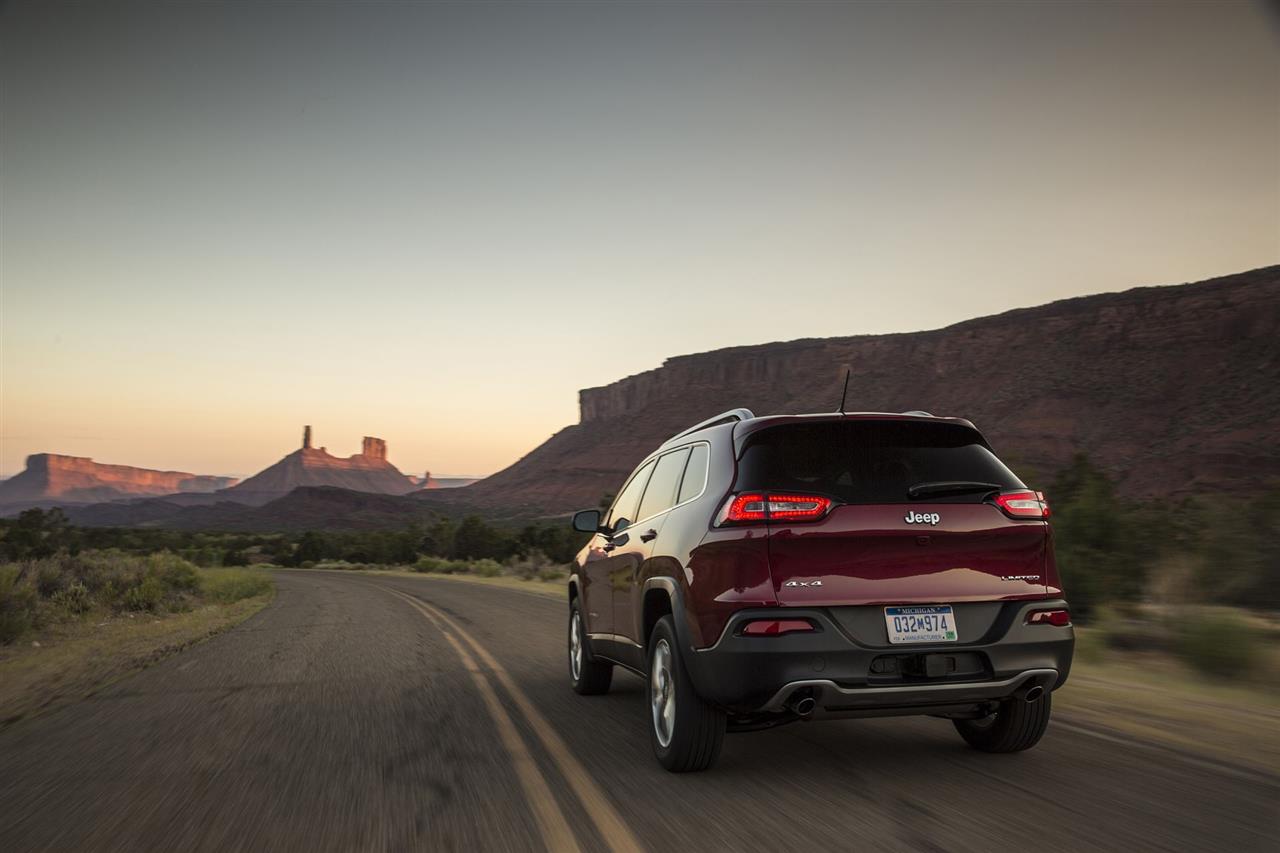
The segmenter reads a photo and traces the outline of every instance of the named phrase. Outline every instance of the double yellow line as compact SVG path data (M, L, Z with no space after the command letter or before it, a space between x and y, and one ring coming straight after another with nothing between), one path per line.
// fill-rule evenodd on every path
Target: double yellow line
M413 596L384 587L388 592L406 601L434 625L456 651L495 723L502 743L512 758L519 782L532 809L547 849L553 853L581 850L545 777L517 731L514 721L489 679L489 674L504 688L581 803L609 850L619 853L637 853L643 849L613 806L599 791L589 774L558 734L538 711L506 671L490 653L452 619L433 606ZM477 656L488 670L488 675L476 661Z

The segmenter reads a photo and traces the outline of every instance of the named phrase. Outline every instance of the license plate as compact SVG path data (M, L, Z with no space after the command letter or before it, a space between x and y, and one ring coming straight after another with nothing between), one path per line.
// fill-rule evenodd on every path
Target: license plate
M906 606L885 608L885 618L889 642L895 644L957 642L957 630L952 605L935 605L933 606Z

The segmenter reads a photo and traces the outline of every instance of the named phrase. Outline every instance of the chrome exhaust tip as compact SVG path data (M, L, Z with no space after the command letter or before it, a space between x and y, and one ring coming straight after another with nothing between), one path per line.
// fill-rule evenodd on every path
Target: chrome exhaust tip
M1023 697L1028 704L1036 701L1041 698L1044 693L1044 688L1039 685L1035 685L1027 689Z
M787 706L792 713L802 717L806 717L813 713L816 707L816 700L810 693L806 692L792 696Z

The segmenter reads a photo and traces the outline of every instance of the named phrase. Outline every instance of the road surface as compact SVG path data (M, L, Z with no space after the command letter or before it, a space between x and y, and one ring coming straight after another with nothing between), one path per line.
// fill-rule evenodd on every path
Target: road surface
M990 756L967 749L947 721L911 718L796 724L770 732L729 735L719 765L709 773L675 776L660 769L649 753L641 680L621 673L608 697L578 697L565 683L564 604L531 593L444 580L314 572L281 572L276 601L238 628L101 691L96 697L0 731L0 849L229 850L897 850L922 851L1061 850L1279 850L1280 778L1202 762L1156 746L1107 737L1057 722L1035 750L1015 756Z

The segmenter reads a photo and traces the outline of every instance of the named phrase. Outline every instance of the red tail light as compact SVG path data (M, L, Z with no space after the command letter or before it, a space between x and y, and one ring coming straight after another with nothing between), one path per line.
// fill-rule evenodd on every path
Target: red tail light
M808 521L820 519L828 512L832 505L832 500L822 496L785 493L766 493L754 492L740 494L731 498L722 512L720 523L749 523L770 519L794 521Z
M1025 490L1000 493L994 497L994 501L1007 515L1017 518L1048 518L1050 514L1049 506L1042 493Z
M1071 620L1069 611L1065 609L1051 609L1034 611L1028 614L1027 623L1034 625L1050 625L1058 627L1064 627L1071 624Z
M811 632L815 630L814 626L806 620L798 619L768 619L764 620L754 620L746 623L739 633L744 636L775 636L795 632Z

